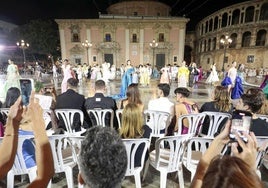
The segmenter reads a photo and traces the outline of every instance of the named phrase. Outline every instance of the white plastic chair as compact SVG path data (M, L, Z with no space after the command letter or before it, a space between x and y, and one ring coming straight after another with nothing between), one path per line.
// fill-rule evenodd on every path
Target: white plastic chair
M155 146L156 150L155 150L150 153L149 160L150 165L160 172L160 188L166 188L167 174L173 172L178 172L178 176L179 182L180 187L184 187L184 183L182 167L182 160L183 154L185 147L185 145L189 138L189 135L178 135L174 136L167 136L160 138L156 141ZM146 166L144 176L144 180L147 173L149 165L146 164ZM170 147L166 148L162 148L163 143L161 142L165 142Z
M178 130L177 134L180 135L181 135L182 131L183 120L186 119L187 119L188 123L188 134L196 135L199 134L201 128L205 115L204 113L198 113L196 114L188 114L179 116L178 121Z
M67 136L65 135L53 135L48 137L51 147L53 158L54 163L55 173L58 173L65 172L68 188L72 188L74 187L73 178L73 167L76 166L77 162L76 155L75 151L73 150L72 143L70 143ZM70 147L69 148L71 152L71 155L64 156L64 153L66 153L62 150L66 149L65 146L66 141L68 142Z
M192 180L195 174L198 163L204 153L210 145L214 138L198 137L192 137L187 144L187 145L183 159L183 163L186 168L191 172L191 180Z
M227 119L231 119L232 115L228 113L216 112L210 112L206 111L208 112L201 112L204 114L209 117L209 125L204 125L204 123L203 122L202 129L205 126L209 126L208 129L208 133L205 135L200 133L201 136L211 137L214 138L214 134L218 131L218 129L222 122L226 120Z
M105 118L108 118L106 117L109 113L110 115L110 127L113 128L114 112L112 109L91 109L87 110L88 113L90 118L92 118L92 115L90 114L93 114L93 116L96 122L96 125L105 127L106 126L107 126L105 122Z
M118 124L119 130L121 127L121 121L123 109L117 109L116 112L116 116Z
M55 112L58 119L61 117L63 120L66 128L67 134L80 134L85 131L85 129L81 127L81 131L77 132L75 132L75 131L72 127L74 119L74 116L79 113L81 125L83 124L84 120L84 115L82 111L77 109L56 109Z
M49 126L48 125L51 121L51 115L50 117L51 110L49 109L43 109L43 118L45 122L45 127Z
M145 110L144 113L145 117L145 121L147 125L151 128L151 132L149 140L150 140L151 143L151 138L154 137L162 137L165 135L166 131L167 128L169 124L169 120L170 114L166 112L151 110ZM163 130L163 124L165 128L165 129L164 133L161 133L161 130Z
M30 182L31 182L35 179L37 175L36 174L37 167L36 166L29 168L26 167L25 158L24 160L23 154L22 147L25 140L29 140L33 138L33 135L24 135L18 137L18 144L17 151L13 166L10 170L7 175L7 187L10 188L14 187L14 176L17 175L22 175L27 174L29 177Z
M134 176L135 178L135 183L137 188L141 188L141 183L140 174L144 166L144 162L146 153L148 151L149 143L149 139L142 138L140 139L122 139L124 144L126 148L128 160L127 170L126 171L125 176ZM140 153L138 154L141 154L140 159L141 161L140 166L136 167L135 166L135 156L137 155L137 151L138 147L140 149L139 147L143 147L142 150L138 150Z

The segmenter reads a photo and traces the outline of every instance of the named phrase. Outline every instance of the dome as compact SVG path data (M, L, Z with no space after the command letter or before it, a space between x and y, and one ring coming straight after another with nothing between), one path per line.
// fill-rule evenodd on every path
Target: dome
M159 16L166 17L170 15L171 8L167 5L163 3L157 1L151 0L142 0L144 1L138 0L126 0L118 3L112 4L114 5L109 6L107 10L108 14L116 15L133 16Z

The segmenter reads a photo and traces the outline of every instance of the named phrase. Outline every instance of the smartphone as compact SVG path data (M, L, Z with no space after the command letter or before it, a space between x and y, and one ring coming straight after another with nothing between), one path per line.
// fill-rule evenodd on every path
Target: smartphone
M26 78L22 78L18 81L20 81L20 87L21 91L22 101L23 106L27 106L29 103L31 92L34 87L34 83L33 79Z
M231 126L229 137L233 140L236 141L235 136L236 132L246 143L247 141L247 139L244 135L243 137L243 132L246 132L244 133L249 134L250 126L251 128L252 113L248 112L249 111L236 110L233 112Z

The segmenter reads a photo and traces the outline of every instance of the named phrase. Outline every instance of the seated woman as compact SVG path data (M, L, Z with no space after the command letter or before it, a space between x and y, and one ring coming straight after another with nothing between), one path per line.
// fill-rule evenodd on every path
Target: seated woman
M13 165L17 149L18 135L18 131L20 122L24 116L27 119L31 119L32 123L32 128L35 140L35 147L37 170L37 176L34 181L30 183L27 187L47 187L50 180L54 174L54 166L52 153L49 141L45 131L45 126L42 115L42 110L39 104L34 101L34 93L32 93L30 98L30 102L26 110L22 108L21 103L21 97L19 97L15 103L10 108L7 120L5 135L2 142L0 146L0 170L0 179L6 176L6 175Z
M205 111L214 112L221 112L228 113L232 114L233 108L229 94L227 88L222 86L216 86L212 97L212 101L204 103L199 110L199 112L207 112ZM202 128L201 133L203 134L207 134L209 127L208 128L209 122L209 117L205 117ZM221 129L226 122L227 120L223 121L219 128L220 131Z
M177 121L178 119L181 115L184 115L194 113L198 113L198 107L196 103L188 99L187 97L189 97L190 93L190 92L187 88L181 87L177 88L176 88L174 92L176 95L176 99L178 103L178 104L175 105L175 111ZM183 121L183 127L180 129L182 130L181 134L187 134L188 132L188 128L189 124L187 120L185 118ZM177 123L176 124L174 132L178 130Z
M120 130L120 135L122 139L142 138L149 138L150 134L150 128L147 126L143 124L143 117L139 107L135 104L134 103L131 103L127 104L123 111L122 116L122 126ZM142 144L137 150L137 154L135 157L135 167L140 165L141 163L140 158L141 160L142 151L144 147ZM148 158L148 154L147 152L145 159L146 161Z
M36 165L35 156L35 149L33 144L31 140L25 140L22 147L23 147L23 152L24 158L26 162L26 167L29 168L30 168ZM19 89L15 87L10 87L12 88L9 88L6 95L6 99L3 105L5 109L6 108L10 108L17 100L20 96L20 91ZM21 118L23 119L20 122L19 135L33 135L31 125L29 125L29 118L27 121L25 118Z
M140 94L138 86L138 84L135 84L133 83L128 86L126 94L127 98L121 101L120 108L121 109L123 109L127 104L132 103L136 104L139 108L142 113L144 109L144 103L143 105L142 101L140 97Z

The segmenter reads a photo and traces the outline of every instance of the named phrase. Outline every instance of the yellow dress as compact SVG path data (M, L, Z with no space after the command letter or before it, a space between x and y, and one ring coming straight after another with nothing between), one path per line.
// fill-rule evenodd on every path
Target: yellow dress
M178 72L178 87L187 87L187 85L189 77L189 71L187 67L183 66L181 67L179 67Z

